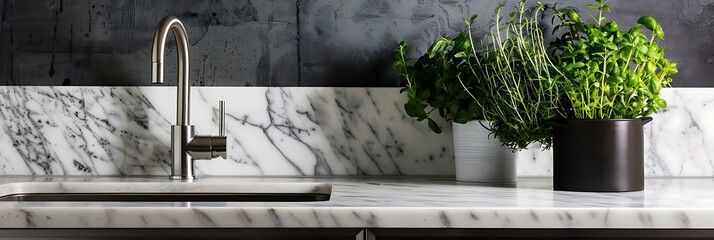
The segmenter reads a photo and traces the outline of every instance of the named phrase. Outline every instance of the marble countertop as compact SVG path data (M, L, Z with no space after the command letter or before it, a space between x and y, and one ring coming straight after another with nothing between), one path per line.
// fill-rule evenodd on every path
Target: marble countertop
M248 178L212 177L197 180L203 182L333 182L333 192L330 202L270 202L266 203L222 202L123 202L0 202L0 228L241 228L300 227L357 228L411 228L415 227L438 228L714 228L714 178L700 178L647 179L645 191L624 193L585 193L552 191L549 178L522 178L512 184L485 184L457 182L452 179L437 178ZM60 181L104 182L128 181L135 182L154 182L167 181L164 177L148 178L80 178L62 177L56 178L0 177L0 183Z

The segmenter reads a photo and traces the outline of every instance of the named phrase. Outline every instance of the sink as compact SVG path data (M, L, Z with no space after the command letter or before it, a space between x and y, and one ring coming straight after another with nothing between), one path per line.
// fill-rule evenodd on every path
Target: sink
M97 202L294 202L317 201L329 201L333 184L325 183L297 182L243 182L229 183L203 182L24 182L22 183L9 183L0 185L0 201L14 201L19 202L32 201Z

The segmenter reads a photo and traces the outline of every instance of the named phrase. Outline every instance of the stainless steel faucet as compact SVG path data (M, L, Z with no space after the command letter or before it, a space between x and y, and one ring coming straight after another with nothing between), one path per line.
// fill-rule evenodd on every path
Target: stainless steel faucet
M194 168L194 160L206 160L220 157L227 160L225 129L225 106L224 101L219 101L219 136L203 136L195 135L194 126L190 124L190 96L189 65L189 45L186 31L182 23L175 16L167 16L161 20L155 32L152 53L152 84L162 84L164 79L164 53L167 35L171 29L176 39L178 62L177 99L177 111L176 124L172 125L171 134L171 179L195 179Z

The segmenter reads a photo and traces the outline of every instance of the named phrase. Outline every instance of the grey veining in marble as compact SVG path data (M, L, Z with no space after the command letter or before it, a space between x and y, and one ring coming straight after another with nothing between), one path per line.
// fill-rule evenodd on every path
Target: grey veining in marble
M494 185L457 182L451 179L396 178L203 178L198 181L213 184L225 183L286 182L328 182L333 184L331 201L324 202L255 202L251 203L209 202L153 202L149 203L137 202L0 202L0 228L172 228L265 227L310 228L314 227L361 228L407 228L416 227L439 228L714 228L714 190L714 182L710 179L650 179L646 181L646 190L641 192L619 193L586 193L553 191L550 178L523 178L510 185ZM167 181L162 178L51 178L6 177L0 179L0 185L16 182L51 181L74 182L118 182Z
M285 176L370 175L453 175L453 151L451 136L434 134L424 125L405 115L402 106L405 98L395 89L333 88L193 88L191 119L198 133L217 133L217 102L222 99L226 101L229 160L197 161L198 175ZM170 148L169 127L175 119L175 87L0 87L0 115L4 120L0 126L0 173L4 175L167 175Z

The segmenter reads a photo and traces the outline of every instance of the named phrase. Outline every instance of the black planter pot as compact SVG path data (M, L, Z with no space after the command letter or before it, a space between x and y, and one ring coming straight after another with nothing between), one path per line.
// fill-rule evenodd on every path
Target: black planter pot
M553 130L553 186L555 190L598 192L615 192L640 191L644 189L644 165L643 126L652 120L651 116L637 119L570 119L551 123Z

